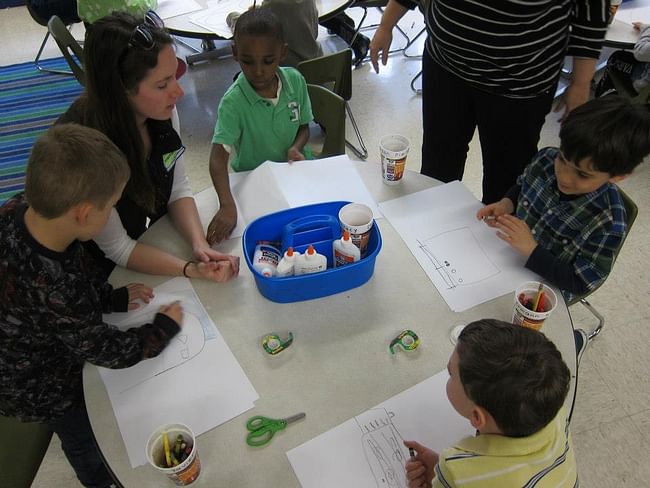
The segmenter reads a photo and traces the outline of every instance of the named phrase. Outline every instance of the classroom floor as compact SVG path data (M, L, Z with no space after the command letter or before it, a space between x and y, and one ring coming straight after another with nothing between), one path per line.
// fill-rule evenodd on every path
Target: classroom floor
M650 235L650 193L647 188L650 169L647 160L633 176L621 185L642 210L608 281L592 296L591 301L607 319L605 330L590 346L582 360L572 429L581 485L590 488L647 486L650 470L647 455L650 445L647 434L650 430L650 357L647 352L650 341L650 282L648 276L647 252ZM380 136L388 132L397 132L408 136L412 143L412 151L408 158L408 169L420 171L421 101L410 89L411 78L420 70L420 61L397 54L390 56L388 67L383 67L377 76L367 62L353 72L353 95L351 106L369 151L368 161L378 161L378 143ZM187 146L186 163L192 188L197 192L211 185L207 167L209 148L219 99L229 85L238 67L232 58L191 66L181 81L186 96L178 103L183 142ZM33 60L45 33L45 28L35 23L23 7L0 10L0 66ZM62 453L55 437L39 471L34 487L81 487ZM479 198L481 171L480 149L475 138L471 145L464 182ZM541 136L540 147L557 144L558 115L551 113L548 117ZM400 23L408 33L415 34L423 27L418 13L411 13ZM576 326L590 327L589 316L578 306L571 310ZM341 42L322 31L321 38L327 52L341 47ZM43 58L61 56L55 44L50 40ZM78 25L72 30L77 39L83 38L83 27ZM179 54L188 54L187 48L179 47ZM355 136L348 126L348 139ZM413 54L421 50L421 45L413 48ZM395 43L404 42L396 36Z

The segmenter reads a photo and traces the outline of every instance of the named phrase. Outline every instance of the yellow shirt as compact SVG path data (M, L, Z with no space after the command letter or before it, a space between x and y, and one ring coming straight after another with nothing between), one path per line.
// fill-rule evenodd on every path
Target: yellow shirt
M577 472L573 448L566 417L566 412L563 407L553 421L536 433L528 437L518 438L492 434L480 435L463 439L454 446L443 450L436 469L432 487L439 488L455 487L470 488L487 488L534 487L538 488L557 487L578 487Z

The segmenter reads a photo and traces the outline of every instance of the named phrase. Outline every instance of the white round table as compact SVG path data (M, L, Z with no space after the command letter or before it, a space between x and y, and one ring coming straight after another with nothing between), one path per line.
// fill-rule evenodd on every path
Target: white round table
M284 453L444 369L453 350L449 334L454 326L482 318L512 319L513 294L508 294L461 313L452 312L387 219L378 219L383 243L372 278L363 286L325 298L288 304L274 303L261 296L243 258L240 276L228 283L218 284L197 280L192 282L198 296L260 396L254 409L199 436L197 441L202 465L201 477L191 486L204 487L293 487L300 486ZM131 468L108 396L96 367L88 364L84 371L84 388L88 412L98 444L111 469L125 487L172 486L167 480L150 466ZM380 202L437 185L437 181L408 170L401 185L388 187L382 183L379 165L375 163L354 162L376 202ZM265 448L250 448L245 441L245 419L257 414L276 416L292 415L297 412L306 412L306 419L277 435ZM559 348L575 379L576 359L571 319L566 307L562 301L542 329ZM153 243L179 256L189 257L192 252L164 217L144 234L142 241ZM296 337L287 357L273 361L262 354L259 340L268 332L290 329ZM419 353L412 356L402 353L391 356L387 344L405 327L414 330L421 338ZM144 275L117 267L110 279L116 287L136 280L156 286L170 278ZM242 256L241 238L229 240L223 251ZM572 388L567 398L567 410L573 405L575 384L572 380ZM212 215L201 215L205 223Z

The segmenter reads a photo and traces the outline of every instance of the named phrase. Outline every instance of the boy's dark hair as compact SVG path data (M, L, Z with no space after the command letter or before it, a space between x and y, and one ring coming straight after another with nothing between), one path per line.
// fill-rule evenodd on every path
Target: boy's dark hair
M650 114L645 106L632 103L630 99L615 95L611 95L592 100L572 110L562 124L559 135L561 143L561 149L567 160L577 163L586 158L590 158L593 164L593 169L614 176L629 174L650 152Z
M76 205L87 202L102 208L106 205L119 189L129 178L130 170L124 154L102 133L94 129L71 123L54 125L36 141L32 148L26 172L25 191L27 201L34 211L46 218L51 219L59 217Z
M281 21L268 7L263 7L251 8L240 15L235 25L234 38L235 44L243 36L263 37L263 36L275 39L279 42L284 44L285 40Z
M460 380L468 397L476 404L489 412L505 436L524 437L536 433L551 421L562 406L569 389L570 373L555 345L540 332L494 319L483 319L468 324L459 336L457 347Z

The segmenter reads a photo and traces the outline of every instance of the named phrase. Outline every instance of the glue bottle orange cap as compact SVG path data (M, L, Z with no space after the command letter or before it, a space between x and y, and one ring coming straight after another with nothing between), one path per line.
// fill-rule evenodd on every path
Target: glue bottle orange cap
M315 253L315 250L313 246L313 245L310 244L308 247L307 252L307 254L312 255L316 254Z
M344 230L343 233L343 240L345 241L349 241L350 239L350 235L348 230Z
M287 256L293 256L294 252L292 247L288 247L286 251Z

